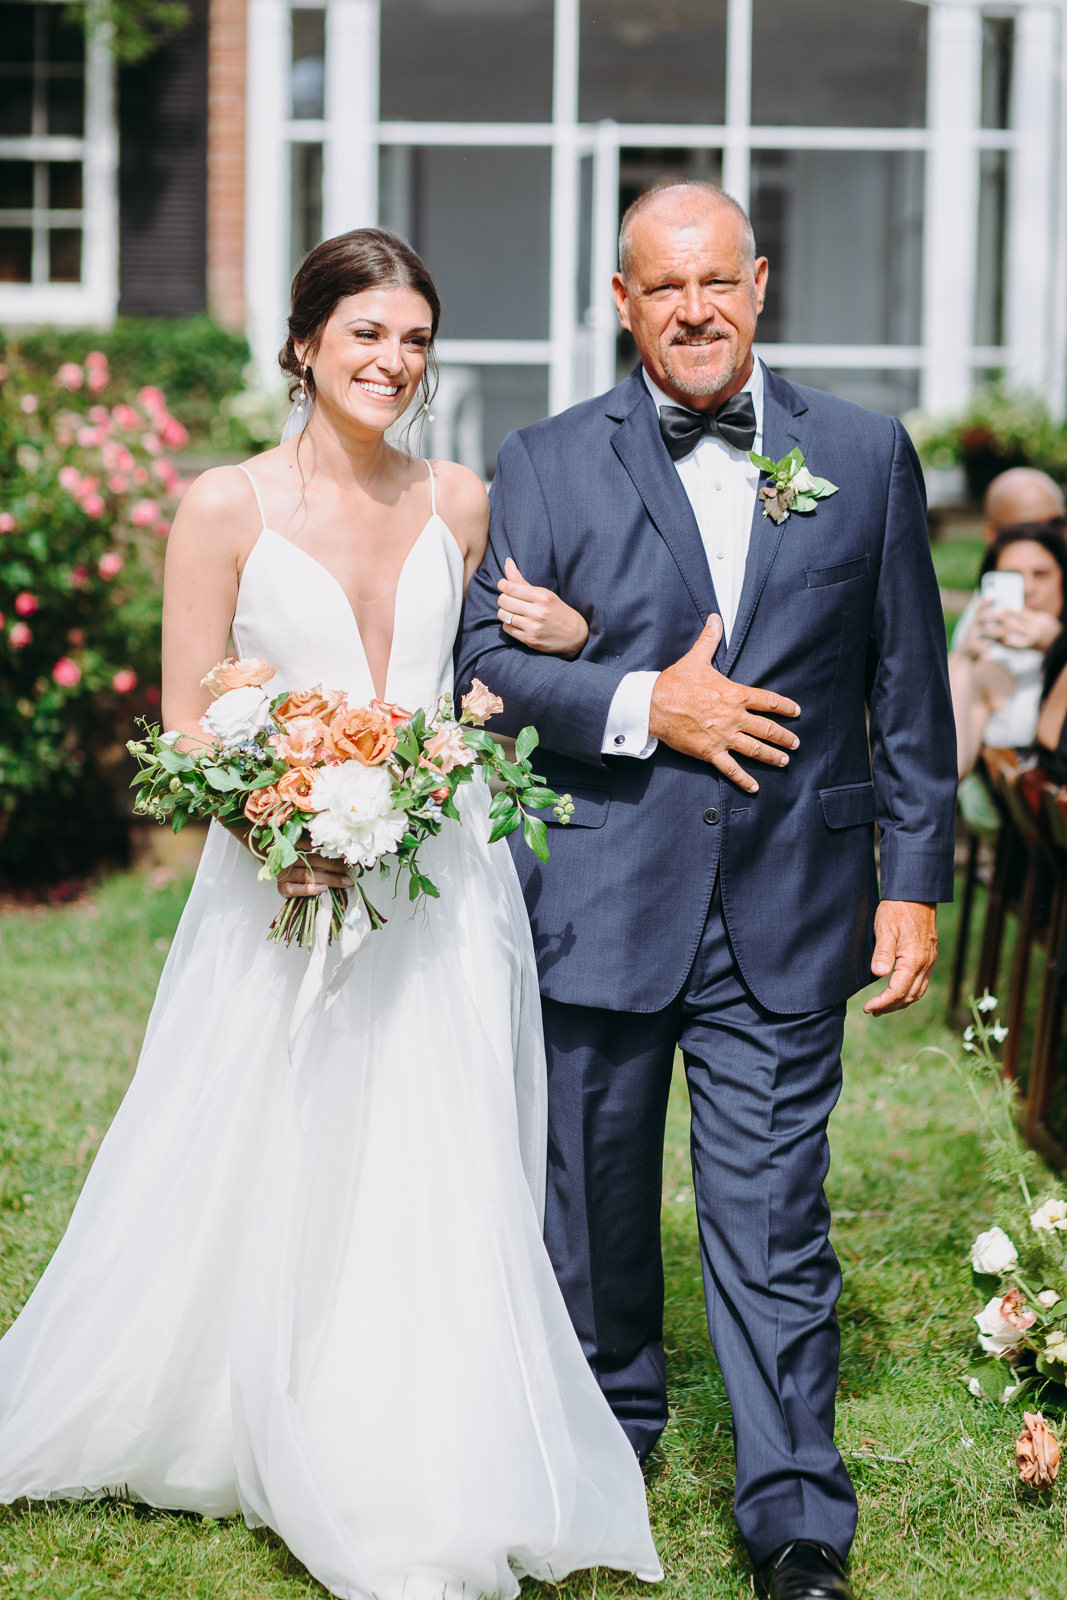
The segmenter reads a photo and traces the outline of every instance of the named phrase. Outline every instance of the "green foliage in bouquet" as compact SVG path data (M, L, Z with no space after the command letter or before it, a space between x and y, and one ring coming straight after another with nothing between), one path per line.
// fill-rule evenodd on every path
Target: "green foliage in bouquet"
M129 398L115 383L104 354L90 350L81 363L66 362L42 385L15 363L0 365L0 650L5 692L0 698L0 874L7 879L48 881L79 871L124 847L127 819L117 801L125 758L120 737L133 710L158 704L161 558L180 481L168 452L185 444L185 429L170 416L163 394L152 386Z

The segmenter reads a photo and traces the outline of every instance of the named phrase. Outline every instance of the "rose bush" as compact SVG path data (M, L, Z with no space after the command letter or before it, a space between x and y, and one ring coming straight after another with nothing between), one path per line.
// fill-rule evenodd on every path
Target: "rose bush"
M186 443L185 428L172 417L161 390L148 385L132 396L118 390L103 353L89 350L78 363L68 359L43 386L15 362L0 363L0 654L5 692L0 698L0 877L25 881L60 877L124 848L129 810L122 795L129 774L123 744L134 716L159 706L160 580L164 543L181 483L170 453Z

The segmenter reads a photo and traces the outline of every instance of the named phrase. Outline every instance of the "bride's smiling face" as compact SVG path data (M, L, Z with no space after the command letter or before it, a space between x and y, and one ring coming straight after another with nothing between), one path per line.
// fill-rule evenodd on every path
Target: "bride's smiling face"
M432 334L432 310L423 297L412 288L390 285L364 291L340 300L326 323L316 347L297 348L298 359L307 362L313 374L317 404L378 432L384 431L405 411L417 393L425 370Z

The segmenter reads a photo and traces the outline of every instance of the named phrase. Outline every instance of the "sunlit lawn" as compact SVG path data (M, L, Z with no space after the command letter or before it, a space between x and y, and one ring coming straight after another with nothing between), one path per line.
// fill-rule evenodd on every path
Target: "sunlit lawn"
M974 1109L960 1080L926 1045L954 1048L943 1022L943 991L935 988L918 1010L873 1024L854 1011L847 1030L846 1089L834 1122L831 1185L835 1242L845 1273L839 1440L859 1488L862 1519L852 1567L860 1600L1065 1600L1065 1490L1038 1498L1015 1483L1012 1448L1018 1414L971 1400L960 1378L972 1347L974 1298L966 1262L970 1240L988 1222ZM183 899L184 883L150 891L145 879L127 875L106 882L84 906L0 916L0 1327L17 1311L52 1249L107 1121L132 1070L155 979ZM186 1596L270 1600L322 1594L273 1538L227 1523L114 1506L20 1508L0 1511L0 1597L167 1599ZM738 1600L752 1591L731 1516L732 1462L729 1413L706 1337L688 1169L685 1088L677 1082L670 1120L664 1207L673 1421L648 1483L654 1527L667 1572L662 1596ZM642 1586L603 1573L581 1575L563 1586L562 1596L637 1596ZM944 918L943 946L950 946L951 912Z

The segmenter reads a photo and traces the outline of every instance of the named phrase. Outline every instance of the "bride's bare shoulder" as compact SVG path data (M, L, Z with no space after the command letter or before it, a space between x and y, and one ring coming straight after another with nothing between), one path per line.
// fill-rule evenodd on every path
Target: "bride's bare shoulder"
M194 547L208 545L217 548L220 544L239 558L258 535L261 525L254 489L246 473L236 466L227 465L207 469L196 478L185 492L170 535L170 542Z
M432 468L436 482L438 510L456 537L466 549L479 543L484 547L488 524L488 498L484 483L473 471L455 462L434 460Z

